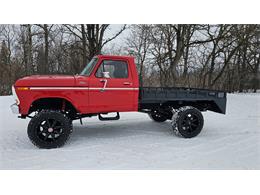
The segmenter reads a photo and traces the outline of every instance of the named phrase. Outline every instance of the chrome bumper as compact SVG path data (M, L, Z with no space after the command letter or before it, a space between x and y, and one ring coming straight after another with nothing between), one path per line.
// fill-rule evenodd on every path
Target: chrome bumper
M17 104L15 103L10 106L10 107L12 111L13 114L19 114L19 108Z

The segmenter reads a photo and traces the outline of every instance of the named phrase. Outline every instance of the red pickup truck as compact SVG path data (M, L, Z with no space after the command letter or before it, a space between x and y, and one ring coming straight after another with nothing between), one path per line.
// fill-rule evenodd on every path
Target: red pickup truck
M55 148L63 146L68 139L72 131L72 121L86 117L98 116L100 120L116 120L120 119L119 112L128 112L136 111L148 113L151 119L157 122L163 122L170 119L174 131L179 135L186 138L190 138L199 134L203 126L203 118L201 111L211 110L212 111L225 114L226 106L226 93L221 91L187 88L177 88L173 87L169 88L157 87L139 87L139 82L137 70L133 57L125 56L120 56L98 55L91 60L80 74L75 76L59 75L48 75L42 76L36 75L22 78L16 81L12 89L16 103L11 106L12 111L20 116L20 118L31 118L27 129L28 135L33 144L40 148ZM112 112L117 114L113 117L106 117L105 115Z

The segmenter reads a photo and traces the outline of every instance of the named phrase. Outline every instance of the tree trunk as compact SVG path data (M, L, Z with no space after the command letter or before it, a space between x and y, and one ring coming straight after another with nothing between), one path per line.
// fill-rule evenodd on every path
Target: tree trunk
M85 25L83 24L81 24L82 41L83 53L83 66L84 66L86 65L88 61L87 56L87 47L86 34ZM82 67L79 68L82 69Z
M245 83L246 67L246 59L247 55L246 57L247 49L247 45L244 45L243 50L243 56L240 72L240 79L239 92L243 92L243 91L245 88Z
M28 46L27 50L28 54L28 62L27 60L29 70L28 73L31 74L34 72L33 60L32 49L32 39L31 26L29 23L27 26L27 32L28 30L27 34Z
M48 60L49 56L49 40L48 42L49 34L48 25L46 24L45 23L43 27L44 31L44 40L45 44L44 59L44 74L47 74L49 71L49 63L48 65L49 58Z
M256 93L258 88L259 88L260 77L259 73L260 63L260 55L259 53L258 58L256 61L254 69L254 80L253 87L254 93Z

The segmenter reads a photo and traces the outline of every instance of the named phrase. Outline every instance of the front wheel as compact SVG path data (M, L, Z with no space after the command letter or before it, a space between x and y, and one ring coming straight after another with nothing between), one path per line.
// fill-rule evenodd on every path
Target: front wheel
M58 111L48 110L42 110L34 117L33 117L29 123L27 131L29 139L30 139L33 144L40 148L50 149L53 148L57 148L63 146L67 141L72 131L72 124L70 119L64 114Z
M186 107L182 107L173 115L172 122L173 130L175 131L177 135L180 135L185 138L191 138L197 136L201 131L203 127L204 123L204 121L203 116L199 110L193 107L189 106L184 106Z

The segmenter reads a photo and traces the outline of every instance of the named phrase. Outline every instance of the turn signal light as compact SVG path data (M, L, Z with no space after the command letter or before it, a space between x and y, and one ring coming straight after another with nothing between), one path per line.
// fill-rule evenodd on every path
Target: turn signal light
M30 88L28 87L17 87L17 90L30 90Z

